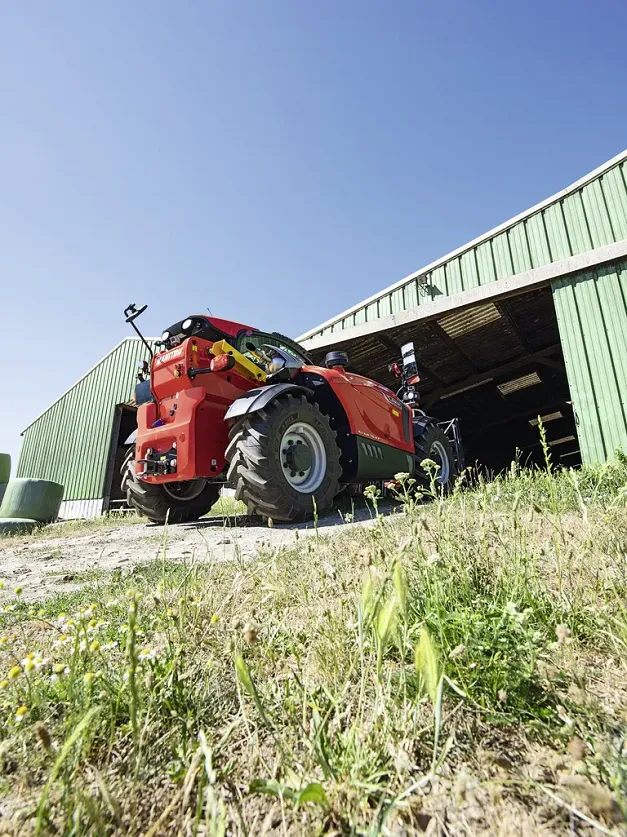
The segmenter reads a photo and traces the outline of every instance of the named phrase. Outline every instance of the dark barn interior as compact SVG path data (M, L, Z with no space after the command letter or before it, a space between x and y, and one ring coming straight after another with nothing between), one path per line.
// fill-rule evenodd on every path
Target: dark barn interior
M415 321L398 328L341 341L342 331L338 332L338 347L348 353L351 371L371 377L394 389L399 385L388 370L388 365L399 359L401 344L414 341L421 382L422 408L439 419L459 418L467 466L477 464L494 473L505 470L516 457L523 465L543 465L545 461L536 417L542 416L553 464L580 465L575 416L572 408L551 289L544 287L517 296L485 303L440 316L436 319ZM310 351L316 362L321 362L333 345Z

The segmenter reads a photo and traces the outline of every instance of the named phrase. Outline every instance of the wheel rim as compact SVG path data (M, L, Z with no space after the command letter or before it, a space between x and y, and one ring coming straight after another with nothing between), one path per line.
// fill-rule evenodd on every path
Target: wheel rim
M307 423L297 422L289 427L282 437L280 448L282 472L289 485L301 493L312 493L320 486L324 479L327 468L327 456L325 447L321 436L316 429Z
M206 485L207 480L199 479L197 480L184 481L168 483L163 483L162 487L165 493L171 498L180 502L188 502L193 500L200 496Z
M430 457L439 467L436 478L436 482L441 485L445 485L449 481L450 473L450 461L445 447L441 441L434 441L431 446Z

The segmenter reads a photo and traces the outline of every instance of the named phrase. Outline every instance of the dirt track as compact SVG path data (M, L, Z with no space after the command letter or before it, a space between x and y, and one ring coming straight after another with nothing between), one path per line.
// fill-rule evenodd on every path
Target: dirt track
M79 588L85 581L84 572L96 570L113 571L117 569L127 570L137 564L160 558L163 553L165 528L148 524L105 525L86 534L78 533L66 536L15 538L0 541L0 580L5 581L5 588L0 594L0 601L12 599L14 586L19 585L24 588L23 597L27 600L38 600ZM312 524L263 526L250 524L244 519L237 520L219 517L204 520L197 523L169 527L167 533L167 558L176 561L227 561L239 556L250 559L262 548L294 545L297 539L316 534ZM362 510L356 513L356 523L344 524L338 512L319 520L319 530L325 534L342 532L353 526L367 525L370 521L369 512Z

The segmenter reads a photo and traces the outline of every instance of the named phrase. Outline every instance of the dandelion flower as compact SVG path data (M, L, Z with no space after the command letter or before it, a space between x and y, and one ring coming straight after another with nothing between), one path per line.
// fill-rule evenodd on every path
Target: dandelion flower
M19 665L15 665L9 670L8 677L9 680L15 680L21 675L22 671L21 667Z
M25 705L21 705L16 711L15 716L15 722L20 723L28 713L28 709Z

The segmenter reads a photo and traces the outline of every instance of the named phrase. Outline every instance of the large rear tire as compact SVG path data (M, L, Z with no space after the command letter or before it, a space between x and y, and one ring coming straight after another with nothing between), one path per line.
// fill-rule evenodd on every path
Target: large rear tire
M339 489L340 453L328 418L320 412L318 405L308 402L304 396L288 395L277 399L261 410L238 421L230 430L230 443L225 454L229 463L228 480L235 489L235 497L247 505L248 513L279 521L293 522L311 518L314 513L314 498L317 512L321 514L329 510Z
M206 514L218 500L220 492L220 484L202 479L185 482L176 482L161 484L152 484L138 479L135 470L135 445L129 451L121 468L122 480L122 489L126 495L128 504L153 522L162 524L166 522L176 524L194 521Z
M428 424L422 434L415 438L415 452L419 463L428 460L434 461L438 468L435 478L426 470L420 467L417 473L419 480L429 487L433 478L437 488L446 492L450 490L453 486L456 475L456 464L452 446L445 432L435 422Z

